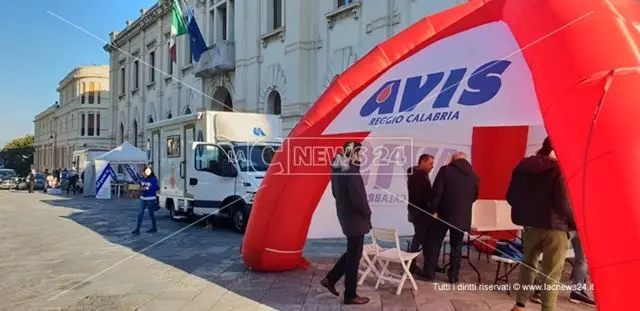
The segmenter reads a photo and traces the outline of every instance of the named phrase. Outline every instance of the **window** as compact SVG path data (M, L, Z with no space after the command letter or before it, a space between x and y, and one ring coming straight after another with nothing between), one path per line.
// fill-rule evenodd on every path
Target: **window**
M86 85L86 83L84 82L82 83L81 94L81 103L84 104L85 102Z
M120 93L123 94L126 92L126 82L125 67L121 67L120 72Z
M231 154L230 149L224 151L221 147L214 145L198 145L195 151L195 158L194 165L196 170L208 172L222 176L223 168L228 165L226 164L231 162L230 158Z
M227 8L225 4L224 6L220 6L217 10L218 10L218 15L220 18L220 25L219 23L220 29L220 38L223 40L227 40L227 12Z
M216 17L215 19L216 12L215 10L211 10L209 13L209 32L208 30L209 36L209 42L213 43L214 42L216 41L216 32L215 34L216 26L215 28Z
M90 82L89 85L89 93L88 100L89 104L93 104L95 100L95 84L94 82Z
M96 130L96 136L100 136L100 115L99 111L96 115L96 127L95 132Z
M170 34L166 34L165 37L165 38L167 42L167 50L165 56L166 54L166 71L168 75L172 75L173 73L173 62L171 58L170 52L169 54L170 42Z
M186 66L193 63L191 48L190 43L190 38L187 34L187 36L181 36L185 38L183 38L184 48L185 66Z
M150 66L149 77L149 81L152 83L156 82L155 81L155 51L151 51L149 55L149 62Z
M89 113L88 116L88 127L87 136L94 136L95 132L95 123L94 115L93 113Z
M133 123L133 134L134 146L139 146L137 145L138 139L138 124L136 120L134 120Z
M85 136L85 115L83 112L81 115L81 136Z
M124 143L124 125L125 124L121 123L120 128L120 143Z
M148 118L147 123L151 124L152 123L154 122L153 116L151 115L149 115Z
M234 147L238 166L241 171L250 172L265 172L272 161L278 148L277 146L267 145L238 145Z
M282 0L271 0L272 2L272 30L278 29L278 28L282 27Z
M134 90L137 90L139 87L139 61L137 60L134 61L133 71L134 77L133 76L134 82Z
M172 119L172 114L170 111L167 116L167 119Z
M184 111L185 116L186 115L191 114L191 110L188 106Z
M180 157L180 136L178 135L167 136L167 157Z
M354 2L354 0L337 0L337 7L342 7L350 4Z
M269 95L267 101L267 113L272 114L280 115L281 113L281 97L278 91L272 91Z

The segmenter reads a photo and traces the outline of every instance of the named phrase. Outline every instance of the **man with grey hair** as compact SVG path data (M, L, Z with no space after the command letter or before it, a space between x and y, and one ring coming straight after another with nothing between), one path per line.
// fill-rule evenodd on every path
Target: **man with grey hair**
M439 170L434 183L433 192L433 198L429 207L429 212L442 221L436 221L429 233L429 237L425 268L425 276L431 280L435 279L435 274L437 266L437 261L443 240L448 230L450 235L451 257L451 265L447 272L450 283L457 283L458 281L462 252L464 232L469 231L471 224L472 206L478 196L478 188L479 180L467 158L465 152L456 152L452 155L450 163Z

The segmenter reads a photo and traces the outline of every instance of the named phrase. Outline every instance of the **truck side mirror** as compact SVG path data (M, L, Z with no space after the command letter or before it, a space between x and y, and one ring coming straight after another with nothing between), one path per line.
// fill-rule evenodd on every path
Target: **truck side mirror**
M223 165L222 169L222 173L224 177L230 177L234 178L237 177L238 173L236 167L231 162L227 162Z

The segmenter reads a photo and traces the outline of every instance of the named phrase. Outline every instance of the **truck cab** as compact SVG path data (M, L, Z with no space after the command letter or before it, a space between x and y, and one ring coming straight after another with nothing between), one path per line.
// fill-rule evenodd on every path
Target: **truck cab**
M230 219L233 230L242 233L246 227L255 195L259 189L267 169L282 141L280 137L282 130L280 117L275 115L231 112L207 111L150 124L147 128L152 139L148 142L150 159L160 183L158 198L160 207L167 208L173 220L181 220L191 217L220 217Z
M192 148L194 155L194 165L189 165L187 171L189 192L195 199L193 205L193 213L197 215L207 215L211 213L216 213L230 218L234 231L243 232L246 226L255 195L258 191L265 173L279 145L274 143L252 144L244 142L234 142L214 144L195 142Z

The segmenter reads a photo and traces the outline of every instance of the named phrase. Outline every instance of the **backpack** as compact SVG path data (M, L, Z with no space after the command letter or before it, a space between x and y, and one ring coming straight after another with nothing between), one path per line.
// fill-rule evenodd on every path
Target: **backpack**
M514 260L519 262L523 260L524 256L523 257L522 245L518 243L511 241L507 241L501 240L496 243L496 249L493 255Z

